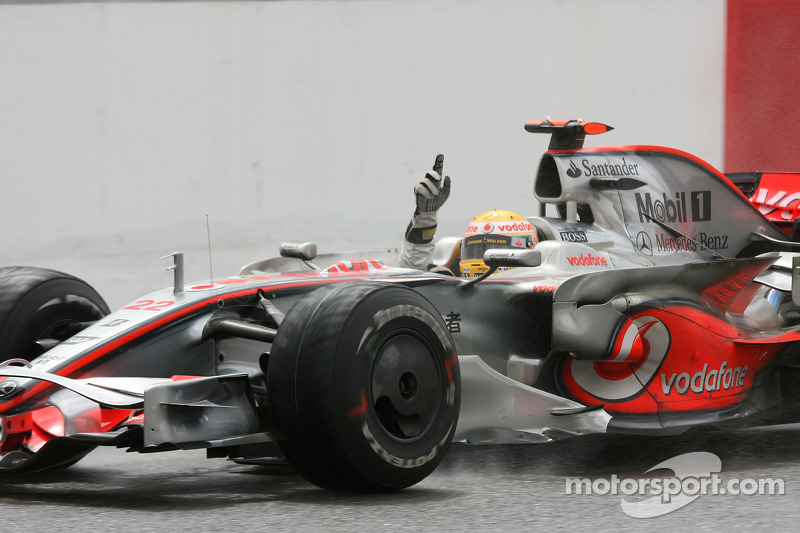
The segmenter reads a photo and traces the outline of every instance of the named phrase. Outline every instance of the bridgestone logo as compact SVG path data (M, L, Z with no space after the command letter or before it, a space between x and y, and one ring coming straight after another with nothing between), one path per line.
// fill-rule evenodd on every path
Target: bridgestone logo
M435 319L426 311L414 305L404 304L378 311L374 314L373 319L376 329L379 329L391 320L403 317L407 317L416 319L426 324L432 329L439 339L443 347L447 350L451 349L446 333Z
M687 194L683 192L676 192L674 198L669 198L664 192L659 198L658 194L652 197L650 193L634 193L640 222L645 222L653 219L663 223L685 222L692 221L711 221L711 191L691 191L687 203Z
M434 446L428 454L415 458L405 459L395 456L381 446L374 437L369 428L367 422L364 422L362 426L362 433L373 450L377 454L388 463L401 468L414 468L419 467L427 463L437 455L440 446Z

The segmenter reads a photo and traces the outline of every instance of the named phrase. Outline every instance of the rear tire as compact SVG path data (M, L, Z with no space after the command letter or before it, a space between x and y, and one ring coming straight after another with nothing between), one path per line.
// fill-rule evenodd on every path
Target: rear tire
M416 484L432 472L446 453L456 427L460 402L460 376L453 342L439 313L424 297L404 286L369 282L351 282L318 289L296 304L287 314L277 333L266 367L269 414L282 450L291 464L309 481L325 488L345 490L396 490Z
M0 267L0 362L14 358L24 359L30 361L42 353L49 346L65 340L71 335L70 326L79 323L96 321L110 313L107 304L95 290L83 281L73 276L52 270L30 267Z

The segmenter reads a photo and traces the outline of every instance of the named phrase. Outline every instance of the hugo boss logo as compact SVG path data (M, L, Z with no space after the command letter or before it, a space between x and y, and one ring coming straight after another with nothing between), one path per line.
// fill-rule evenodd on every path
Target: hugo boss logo
M584 231L579 229L566 228L558 229L559 236L562 241L577 243L587 243L588 239Z

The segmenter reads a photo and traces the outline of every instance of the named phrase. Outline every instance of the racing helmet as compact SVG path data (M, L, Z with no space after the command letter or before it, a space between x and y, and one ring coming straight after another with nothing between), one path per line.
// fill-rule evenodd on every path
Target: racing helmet
M505 210L491 210L476 216L467 227L461 246L460 272L463 277L477 277L489 270L483 259L485 250L496 248L525 249L533 248L538 241L535 228L522 216L513 212Z

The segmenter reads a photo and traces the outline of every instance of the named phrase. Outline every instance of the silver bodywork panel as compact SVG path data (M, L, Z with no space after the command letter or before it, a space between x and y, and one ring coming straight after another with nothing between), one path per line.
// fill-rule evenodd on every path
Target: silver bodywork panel
M459 356L462 385L461 411L454 439L472 444L489 444L535 442L546 442L562 438L592 433L604 433L611 418L604 410L600 409L581 412L582 404L534 388L514 380L491 369L479 356ZM573 414L553 414L568 412L575 410Z

